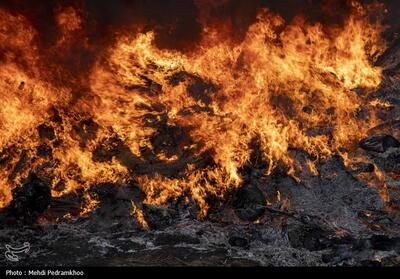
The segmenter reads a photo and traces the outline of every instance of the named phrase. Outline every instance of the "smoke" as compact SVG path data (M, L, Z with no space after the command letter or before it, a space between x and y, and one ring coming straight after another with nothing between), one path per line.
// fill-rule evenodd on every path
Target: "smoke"
M156 42L160 48L174 48L182 50L189 49L198 41L201 31L201 27L197 20L197 9L192 1L167 0L157 1L138 0L134 1L120 0L111 1L101 0L46 0L38 2L33 0L4 0L0 2L0 7L15 16L23 16L35 30L34 44L39 51L40 59L47 71L56 72L58 75L47 75L48 79L58 79L48 81L72 85L83 84L93 64L114 42L117 33L132 33L153 30L156 34ZM62 29L57 22L57 13L71 6L78 12L81 19L81 31L75 31L70 38L63 38L64 34ZM59 44L60 40L64 40L65 44Z
M302 15L307 19L314 22L321 22L327 24L340 24L351 10L350 0L289 0L285 1L267 0L220 0L216 1L202 0L154 0L150 1L142 0L115 0L111 1L103 0L44 0L39 2L32 0L1 0L0 6L16 14L20 14L26 17L40 34L38 38L42 46L51 46L57 38L59 31L55 22L55 11L61 7L75 6L82 9L83 23L89 39L93 44L113 38L109 35L117 30L132 31L133 26L139 25L146 29L156 30L157 36L157 42L160 47L171 48L186 48L188 43L198 41L202 28L199 15L207 11L209 20L230 22L235 33L244 33L246 28L254 22L258 10L262 7L267 7L274 12L280 15L288 22L298 15ZM392 11L397 11L398 1L391 0L384 1ZM362 1L366 3L373 1Z
M20 1L20 0L4 0L0 2L0 7L8 10L14 14L20 14L27 18L38 32L38 43L43 47L49 47L54 44L60 34L60 32L55 21L55 12L61 8L70 6L82 9L83 23L83 27L87 32L88 39L93 44L97 44L106 41L110 41L114 37L111 35L117 31L133 31L135 26L139 25L148 30L155 30L158 36L157 41L161 47L172 47L172 43L177 48L183 47L184 42L196 41L201 31L201 27L197 21L197 8L192 1L166 0L155 0L151 1L141 0L130 1L126 0L116 0L112 1L102 0L65 0L61 1L51 0L46 0L38 2L33 0Z
M280 15L289 23L297 16L301 16L311 22L320 22L326 25L340 25L344 20L351 10L350 0L289 0L285 1L267 0L221 0L217 1L203 0L148 0L115 0L111 1L103 0L44 0L39 2L34 0L1 0L0 8L7 10L14 15L21 15L28 20L36 32L35 43L41 55L40 59L49 71L57 71L62 78L61 83L82 84L95 61L113 44L117 34L143 32L152 30L156 33L155 42L159 48L175 49L185 52L191 51L200 39L204 26L212 26L222 33L236 41L243 40L249 26L255 22L258 11L264 7ZM64 35L62 28L57 23L57 12L68 7L73 7L78 11L81 18L81 31L75 32L68 42L62 45L58 43ZM385 0L391 11L397 11L398 1L394 0ZM389 17L394 21L397 15L393 12ZM54 78L54 74L48 78Z

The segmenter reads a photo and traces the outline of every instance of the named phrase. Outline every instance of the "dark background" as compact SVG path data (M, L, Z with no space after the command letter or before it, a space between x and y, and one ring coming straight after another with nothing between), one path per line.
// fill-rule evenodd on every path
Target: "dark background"
M302 15L310 22L318 22L329 25L335 24L339 26L350 12L348 1L344 0L287 0L283 1L273 0L222 0L218 1L208 0L43 0L0 0L0 8L5 9L15 15L24 15L36 31L35 43L39 49L42 63L52 71L56 70L65 77L62 82L82 83L97 57L112 44L116 33L127 32L133 32L133 26L141 26L143 31L153 30L156 34L156 43L158 47L163 48L176 49L184 52L193 49L200 37L205 14L207 23L215 23L222 22L226 24L214 26L229 26L223 30L231 39L240 41L244 37L249 26L253 23L260 8L267 7L274 12L280 14L289 24L296 15ZM68 6L75 6L81 14L84 33L77 36L68 48L58 49L54 46L61 35L55 20L55 11ZM385 16L385 23L391 26L384 35L385 39L389 41L393 40L400 29L400 0L383 0L388 10ZM2 49L0 44L0 62ZM75 80L78 75L80 80ZM361 1L366 3L372 1Z
M51 45L57 37L57 28L54 21L54 11L56 7L74 5L80 8L83 12L85 28L88 32L89 39L95 41L103 40L112 32L118 29L123 29L139 23L149 30L155 30L157 34L157 42L160 47L173 48L184 48L187 43L194 42L200 37L201 25L198 21L199 8L208 9L210 18L227 21L231 23L233 35L239 38L244 34L248 26L254 21L258 10L264 6L281 15L289 22L294 16L302 14L310 21L317 21L328 24L339 24L346 16L349 10L348 1L344 0L287 0L283 1L269 0L230 0L220 1L222 4L209 8L210 4L219 1L197 0L197 6L194 0L51 0L0 0L0 7L5 8L16 14L22 14L28 18L39 32L41 43L45 45ZM400 18L400 4L398 0L383 0L389 11L387 15L387 22L391 25L400 25L396 19ZM361 1L364 3L373 1Z

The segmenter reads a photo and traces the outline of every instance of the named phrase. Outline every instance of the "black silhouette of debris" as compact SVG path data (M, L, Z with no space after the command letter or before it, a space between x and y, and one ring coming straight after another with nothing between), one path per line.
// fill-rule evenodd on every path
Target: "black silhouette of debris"
M34 173L30 173L23 183L15 188L12 193L13 199L9 207L11 214L20 219L24 219L26 221L34 221L38 214L42 213L49 207L51 200L51 187L49 183L47 183L41 179Z
M388 149L393 148L398 148L400 147L400 143L397 139L390 135L377 135L369 137L368 137L360 142L360 147L364 149L364 150L376 152L381 153L386 152Z

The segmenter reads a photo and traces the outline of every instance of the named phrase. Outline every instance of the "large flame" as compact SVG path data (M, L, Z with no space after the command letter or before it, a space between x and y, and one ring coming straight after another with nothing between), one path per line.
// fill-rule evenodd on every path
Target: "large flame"
M369 117L359 118L359 111L366 101L356 92L361 89L367 93L380 85L383 71L372 63L385 48L380 40L381 24L368 21L368 8L352 1L352 12L341 26L327 26L317 23L308 23L303 17L297 17L289 25L279 16L265 9L259 12L257 19L241 42L230 40L214 26L204 26L202 38L195 49L185 53L157 48L153 31L134 34L118 33L114 44L98 58L83 86L79 88L69 81L64 83L62 75L57 86L57 70L46 71L33 42L35 32L22 16L15 16L1 10L0 48L4 53L1 58L0 79L0 96L2 103L0 110L0 178L0 207L5 207L11 201L11 190L29 171L34 170L46 177L53 186L53 195L60 196L79 190L88 190L93 185L108 182L124 184L134 181L146 195L144 203L161 204L184 197L194 200L200 207L200 217L206 216L210 198L222 199L227 192L243 185L243 168L251 162L254 152L264 162L266 175L271 174L278 165L285 168L288 175L298 181L298 167L288 151L292 149L303 149L317 160L337 154L347 154L378 120L371 111ZM84 36L79 12L72 8L58 10L57 22L62 34L55 47L56 51L67 50L76 38ZM309 160L308 165L314 175L319 175L313 162ZM40 155L38 149L51 151Z

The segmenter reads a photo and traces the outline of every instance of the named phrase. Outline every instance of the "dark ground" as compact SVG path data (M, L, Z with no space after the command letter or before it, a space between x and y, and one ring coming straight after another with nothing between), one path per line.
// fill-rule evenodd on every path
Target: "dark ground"
M103 185L99 196L101 200L100 206L88 218L78 218L49 225L21 225L3 214L1 223L6 225L0 231L0 242L20 246L27 241L32 245L28 254L22 254L19 262L13 263L0 256L0 264L8 266L33 265L64 266L216 266L398 266L400 262L400 216L398 207L400 203L398 181L390 186L391 204L394 209L388 212L376 189L365 185L352 172L346 169L338 157L319 164L320 177L314 177L305 173L305 185L298 185L290 178L278 175L270 177L265 183L250 183L233 197L231 201L215 210L203 221L196 220L196 208L178 203L170 207L144 206L143 211L152 229L143 231L129 214L131 209L130 199L135 199L135 194L129 186ZM48 214L57 215L58 208L70 206L67 198L63 200L53 200ZM264 195L274 196L278 189L281 194L281 201L273 200L270 205L265 204ZM400 154L393 148L377 157L392 154ZM0 252L4 256L5 248L2 244ZM299 152L298 157L307 155ZM288 197L290 205L286 202Z

